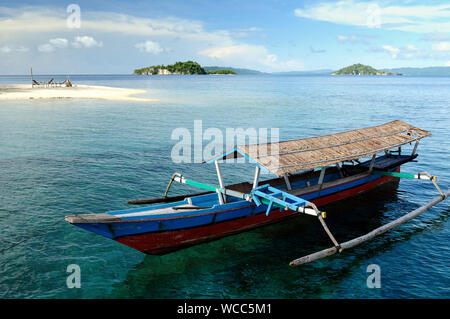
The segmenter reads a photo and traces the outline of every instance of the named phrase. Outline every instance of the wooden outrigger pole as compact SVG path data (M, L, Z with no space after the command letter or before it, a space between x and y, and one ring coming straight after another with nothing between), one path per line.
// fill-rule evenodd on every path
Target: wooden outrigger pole
M343 243L339 243L339 247L333 247L293 260L288 264L292 267L299 266L308 263L333 255L337 252L341 253L343 250L351 248L370 240L418 216L445 199L450 195L450 190L447 190L444 194L436 183L436 177L427 172L423 172L418 174L413 174L394 172L372 171L372 174L402 178L423 179L432 181L432 182L440 194L440 195L434 198L424 205L413 211L364 235Z
M367 241L371 240L377 236L383 234L388 231L418 216L440 202L446 199L450 194L450 190L447 191L429 201L428 203L413 211L403 216L368 233L364 235L343 243L340 243L341 251L343 250L352 248ZM332 247L294 260L288 264L292 267L299 266L305 264L327 257L333 255L339 251L336 247Z

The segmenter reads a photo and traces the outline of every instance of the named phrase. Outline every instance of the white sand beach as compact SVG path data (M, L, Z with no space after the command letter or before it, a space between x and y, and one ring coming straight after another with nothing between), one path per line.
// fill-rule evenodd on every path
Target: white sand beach
M100 86L77 85L70 87L36 87L32 88L30 84L11 84L9 85L0 85L0 100L12 100L35 99L98 99L120 101L158 101L158 99L143 98L135 97L132 95L147 93L147 91L142 89L135 89Z

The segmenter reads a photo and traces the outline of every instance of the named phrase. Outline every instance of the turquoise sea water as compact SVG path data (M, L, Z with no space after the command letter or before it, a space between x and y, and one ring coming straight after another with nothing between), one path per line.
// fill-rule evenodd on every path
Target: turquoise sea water
M428 171L437 176L439 185L445 190L450 186L449 154L450 94L450 78L415 77L239 76L165 76L145 77L104 75L100 76L71 76L73 83L149 89L148 97L160 98L160 102L121 102L90 100L54 100L0 101L0 248L4 249L30 236L34 237L0 254L0 297L7 298L418 298L450 298L448 201L441 203L418 218L373 241L343 253L299 268L289 268L288 262L331 245L316 219L301 217L162 256L148 256L118 243L59 221L67 214L98 212L127 208L125 200L161 196L172 173L179 170L191 178L216 184L215 167L201 164L174 164L169 154L176 141L170 139L174 128L183 127L193 131L194 120L203 120L203 128L279 128L281 140L319 135L380 124L397 118L432 132L434 137L423 139L418 148L418 162L407 164L401 169L406 172ZM327 223L339 241L344 241L365 233L418 207L438 194L429 181L401 180L397 188L392 185L328 207ZM226 184L252 179L248 166L224 166L223 171ZM381 267L381 289L370 289L366 287L367 267L372 263ZM66 284L68 264L78 264L81 269L81 289L68 289ZM0 83L27 83L28 77L5 77L0 77ZM176 184L173 193L181 194L193 190Z

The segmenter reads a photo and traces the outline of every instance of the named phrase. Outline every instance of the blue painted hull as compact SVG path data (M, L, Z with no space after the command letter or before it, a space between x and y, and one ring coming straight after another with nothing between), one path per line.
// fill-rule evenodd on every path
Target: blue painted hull
M250 202L230 197L228 203L220 205L217 201L217 194L213 193L190 198L192 204L200 206L211 206L211 208L185 212L165 214L155 214L159 209L188 204L187 199L173 203L128 210L108 212L110 216L118 219L111 222L89 223L74 223L74 225L115 240L149 254L162 254L188 246L268 224L300 214L292 211L280 211L280 209L274 209L269 216L265 216L267 205L258 206ZM368 175L315 192L302 194L301 198L308 200L319 206L343 199L371 189L394 178L376 175ZM292 183L293 189L305 187L303 180L296 183ZM132 213L141 213L141 216L125 217L121 216ZM331 174L326 176L326 180L332 180L337 178ZM398 166L390 171L400 171Z

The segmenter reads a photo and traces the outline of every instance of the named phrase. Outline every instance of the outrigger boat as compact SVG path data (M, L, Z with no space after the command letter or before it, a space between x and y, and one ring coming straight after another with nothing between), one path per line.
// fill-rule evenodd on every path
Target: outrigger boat
M207 161L215 164L219 185L209 185L189 179L179 173L174 173L162 198L128 201L129 204L160 204L139 208L103 213L71 215L64 218L71 224L117 241L147 254L161 255L191 246L305 214L317 217L335 247L292 261L291 267L330 255L369 239L396 226L391 223L353 241L339 244L325 223L326 213L318 209L323 206L364 192L399 178L412 178L432 181L441 195L433 200L430 207L448 196L448 192L444 194L437 185L435 177L426 172L415 174L400 173L400 166L417 158L417 148L420 140L432 133L397 120L377 126L328 135L273 143L238 146ZM253 184L246 182L225 186L219 164L224 160L244 157L255 166ZM201 188L207 192L177 196L167 196L173 181ZM276 178L260 181L261 170L276 174ZM414 143L411 153L403 155L401 146ZM416 210L399 222L402 223L420 213Z

